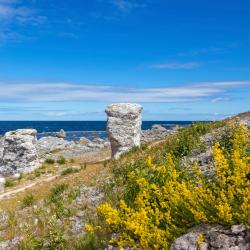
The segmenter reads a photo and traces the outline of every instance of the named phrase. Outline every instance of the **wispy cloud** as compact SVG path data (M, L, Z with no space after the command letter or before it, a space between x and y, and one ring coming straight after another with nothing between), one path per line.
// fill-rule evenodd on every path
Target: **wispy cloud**
M198 86L203 86L207 87L211 86L218 87L241 87L248 86L249 88L250 82L249 80L245 80L247 81L227 81L211 82L202 82L195 85Z
M9 22L14 21L18 21L23 22L27 19L25 18L29 18L34 14L33 10L23 5L21 5L18 3L19 2L14 0L10 1L6 0L1 0L0 3L0 20L3 21L7 21Z
M13 31L13 25L19 25L24 27L24 25L35 26L42 24L47 21L47 17L43 15L39 15L39 13L30 5L31 1L25 1L27 2L16 0L0 0L0 43L8 41L17 41L25 39L25 35L17 32L18 31Z
M10 102L72 102L76 101L81 102L91 101L100 102L178 102L192 102L207 99L212 99L219 98L218 95L224 93L229 89L240 87L249 88L250 86L250 81L234 81L229 82L209 82L199 83L177 87L144 88L117 87L109 85L104 86L96 85L87 85L63 83L4 83L0 83L0 100Z
M111 3L119 9L120 11L125 12L129 12L133 9L138 8L143 8L147 6L147 5L146 1L142 2L129 0L111 0Z
M226 101L227 101L231 100L227 97L219 97L212 99L211 102L214 103Z
M240 44L236 42L230 42L232 43L227 43L223 45L225 46L213 46L201 48L199 48L192 50L184 52L182 52L178 53L178 56L197 56L205 54L222 54L229 53L231 50L236 49L240 47Z
M185 63L170 63L154 64L149 66L149 68L158 69L192 69L200 67L200 63L198 62L189 62Z

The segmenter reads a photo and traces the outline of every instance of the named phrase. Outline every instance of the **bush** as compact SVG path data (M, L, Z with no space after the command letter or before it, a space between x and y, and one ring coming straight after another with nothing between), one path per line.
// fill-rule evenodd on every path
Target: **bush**
M69 217L72 213L72 211L66 207L66 202L64 201L68 198L66 194L65 193L68 188L68 185L64 183L60 184L58 184L53 187L50 194L49 193L48 202L53 213L59 219L66 217Z
M55 162L55 160L50 158L46 159L45 163L50 164L54 164Z
M62 200L63 197L62 196L64 192L68 189L68 185L64 183L60 184L55 185L53 188L52 188L48 198L49 203L56 203L58 201Z
M34 196L31 194L27 195L23 198L22 202L22 206L24 207L27 207L33 205L34 201Z
M66 160L62 155L57 161L58 164L62 165L66 163Z
M209 179L200 169L196 163L188 172L179 168L178 163L175 162L175 158L187 154L196 143L196 136L207 131L205 127L201 131L194 127L197 134L191 135L192 140L188 142L184 140L179 140L176 145L172 146L172 152L168 152L164 160L157 159L154 161L150 155L143 164L143 167L135 166L136 170L127 175L127 179L128 185L125 187L130 189L130 196L122 196L128 199L122 199L114 206L108 202L103 204L98 207L98 213L101 219L100 225L92 227L94 231L110 233L112 236L109 242L114 245L120 247L137 247L140 249L168 249L175 238L186 231L189 228L201 223L216 223L226 225L239 224L241 223L248 224L250 215L250 182L248 178L249 172L249 141L247 128L239 124L235 124L227 127L232 133L226 147L222 146L218 141L213 147L213 157L214 175ZM190 139L188 130L183 130L177 138ZM128 192L124 189L123 194Z
M12 180L6 180L4 184L5 188L12 187L14 186L14 184Z

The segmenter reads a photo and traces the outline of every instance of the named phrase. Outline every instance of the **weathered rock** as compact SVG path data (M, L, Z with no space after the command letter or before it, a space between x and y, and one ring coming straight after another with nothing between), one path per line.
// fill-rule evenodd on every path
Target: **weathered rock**
M2 158L3 157L4 143L4 137L0 137L0 162Z
M169 129L169 130L160 125L156 124L152 126L152 129L147 130L143 130L142 133L141 138L141 142L150 142L156 140L162 139L165 138L166 135L171 134L172 130Z
M57 134L56 132L56 137L65 139L66 138L66 134L64 130L62 128Z
M86 144L90 142L90 140L85 137L81 137L79 141L79 143L84 144Z
M205 250L246 250L250 249L250 235L248 230L242 225L231 226L232 228L227 229L219 225L201 225L191 229L188 233L178 238L171 246L170 250L198 250L196 249ZM199 236L202 236L202 242L198 241Z
M98 144L103 144L104 142L105 141L101 138L97 138L99 137L95 138L91 141Z
M37 131L33 129L19 129L19 130L7 132L4 137L2 157L0 160L0 173L4 176L10 176L19 173L30 172L38 167L39 167L39 162L36 147L35 148L36 140L36 135Z
M122 153L127 151L135 146L140 146L141 132L141 122L142 124L141 118L142 106L137 104L123 103L118 104L112 104L106 108L106 112L108 116L107 131L108 131L109 139L111 143L112 155L113 158L118 159Z
M109 148L110 144L105 141L101 139L98 139L91 141L86 138L84 138L82 144L81 142L69 141L59 138L50 136L48 137L44 137L38 140L37 143L37 148L40 159L43 160L50 158L56 160L62 156L67 159L76 158L80 157L86 153L99 151L104 148L104 147Z
M18 249L18 245L19 247L21 240L22 242L22 237L16 237L11 240L0 242L0 250L14 249Z
M5 183L5 178L0 176L0 193L4 191Z
M36 145L39 152L39 154L43 154L59 150L62 150L67 148L71 146L75 143L74 142L70 142L63 139L64 138L60 138L49 136L48 137L44 137L38 140Z
M154 124L152 127L152 131L153 130L160 133L162 132L166 132L168 130L166 128L158 124Z

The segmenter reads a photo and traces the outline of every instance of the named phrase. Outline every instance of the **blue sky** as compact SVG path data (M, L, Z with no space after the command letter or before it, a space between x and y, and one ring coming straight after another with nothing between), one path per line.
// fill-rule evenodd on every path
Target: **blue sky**
M250 2L246 0L188 0L64 0L0 0L0 120L105 120L104 108L111 102L138 102L144 106L144 120L212 120L250 110Z

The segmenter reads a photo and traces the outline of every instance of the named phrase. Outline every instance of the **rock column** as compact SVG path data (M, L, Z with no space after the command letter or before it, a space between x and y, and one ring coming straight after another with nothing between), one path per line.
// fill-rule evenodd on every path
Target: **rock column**
M38 167L39 167L39 162L36 147L36 135L37 131L33 129L19 129L19 130L7 132L3 139L3 145L2 156L0 160L0 175L5 176L9 176L13 175L17 173L21 173L30 172Z
M136 146L140 146L141 132L141 123L142 125L141 113L143 108L139 104L121 103L116 104L112 104L106 108L106 112L108 117L107 124L107 131L108 133L112 151L112 158L117 159L119 158L121 154Z

